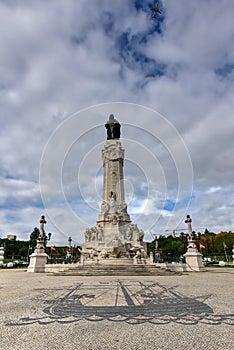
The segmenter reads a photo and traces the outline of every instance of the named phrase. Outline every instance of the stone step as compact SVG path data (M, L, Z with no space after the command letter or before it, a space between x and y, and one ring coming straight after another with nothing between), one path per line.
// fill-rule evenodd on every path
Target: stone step
M65 271L57 272L53 274L56 275L79 276L153 276L160 275L158 276L173 275L178 274L177 272L171 271L167 269L160 268L153 265L152 266L138 265L116 265L112 266L108 265L78 265L75 267L73 267Z

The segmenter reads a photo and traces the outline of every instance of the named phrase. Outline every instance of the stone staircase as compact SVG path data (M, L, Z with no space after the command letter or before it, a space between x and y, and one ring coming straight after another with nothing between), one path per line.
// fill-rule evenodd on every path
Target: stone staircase
M176 275L180 274L180 273L164 268L157 267L154 265L142 265L137 265L78 265L70 268L64 271L56 272L52 273L55 275L72 276L161 276Z

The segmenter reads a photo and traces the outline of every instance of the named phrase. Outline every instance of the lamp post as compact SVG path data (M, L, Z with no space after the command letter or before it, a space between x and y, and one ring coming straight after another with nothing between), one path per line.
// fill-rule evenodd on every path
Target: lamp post
M155 243L155 262L159 262L160 257L160 253L158 247L158 239L157 235L154 234L153 237L154 235Z
M53 233L48 233L48 235L44 234L44 246L46 247L48 241L50 241L52 234Z
M72 256L72 251L71 244L72 240L70 236L69 235L68 242L68 249L66 258L70 260Z

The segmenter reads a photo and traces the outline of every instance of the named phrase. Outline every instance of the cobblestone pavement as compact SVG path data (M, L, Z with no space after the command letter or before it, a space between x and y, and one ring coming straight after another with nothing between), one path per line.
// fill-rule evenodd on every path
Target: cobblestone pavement
M48 274L38 274L28 273L23 270L0 270L0 350L43 350L51 349L55 350L80 349L88 350L111 349L167 350L174 349L180 350L184 349L229 350L234 349L234 269L212 269L202 273L188 273L181 275L170 276L118 277L95 277L55 276Z

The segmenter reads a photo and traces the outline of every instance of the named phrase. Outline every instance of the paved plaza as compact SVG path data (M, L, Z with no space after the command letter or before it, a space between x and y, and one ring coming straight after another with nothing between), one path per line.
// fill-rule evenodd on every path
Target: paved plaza
M121 277L96 277L54 276L50 274L42 274L28 273L23 270L0 270L0 350L45 350L49 349L53 350L80 349L84 350L109 349L156 349L160 350L183 349L230 350L234 348L234 269L217 269L210 268L206 272L167 276Z

